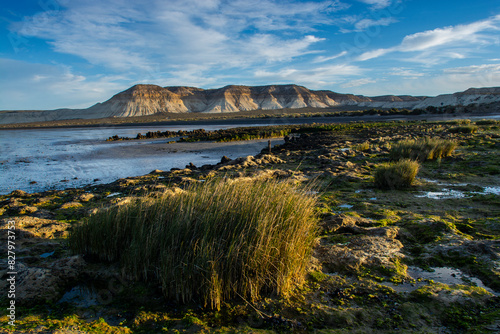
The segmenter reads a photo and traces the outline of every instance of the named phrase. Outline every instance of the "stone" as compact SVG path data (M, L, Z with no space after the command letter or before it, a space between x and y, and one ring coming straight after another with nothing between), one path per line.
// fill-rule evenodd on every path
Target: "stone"
M220 163L223 164L227 163L232 161L232 159L226 156L223 156L221 159Z
M83 202L87 202L91 200L95 197L95 195L91 193L84 193L79 196L78 196L77 200Z
M16 222L16 233L23 236L28 238L31 237L45 238L48 239L59 238L67 235L70 224L53 220L27 216L19 217L5 218L0 221L0 229L6 229L8 225L6 221L13 220ZM7 233L1 233L5 235Z
M67 209L78 208L84 206L79 202L74 201L72 202L68 202L63 204L59 209Z
M348 244L321 245L316 247L314 255L323 265L325 269L331 272L350 270L357 271L364 266L379 266L392 267L395 265L390 261L395 257L404 257L400 252L403 246L400 241L383 237L361 235L352 237Z
M9 196L16 197L30 197L30 193L29 195L27 192L20 190L16 190L12 191L9 195Z

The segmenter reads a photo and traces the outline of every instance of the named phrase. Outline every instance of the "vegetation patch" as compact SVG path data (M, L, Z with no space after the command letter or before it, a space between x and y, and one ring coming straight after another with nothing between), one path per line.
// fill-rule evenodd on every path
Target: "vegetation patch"
M384 189L404 189L410 187L413 183L420 167L418 162L409 159L405 159L394 163L386 164L378 168L375 173L375 184L377 188Z
M90 255L105 261L120 261L122 266L137 279L160 282L165 297L183 302L198 301L218 309L224 301L237 297L255 300L265 291L286 295L295 285L303 280L317 230L317 223L314 211L316 196L306 189L298 188L290 183L274 181L227 181L218 179L192 185L187 190L176 195L167 195L156 198L142 198L125 205L115 206L93 215L72 231L69 242L76 252Z
M422 162L424 161L444 158L450 156L457 147L458 146L456 142L452 140L448 140L437 138L432 138L427 137L414 140L413 139L400 141L392 146L390 152L390 160L408 159L417 160Z
M473 125L463 125L465 126L460 126L452 128L449 129L449 132L452 133L457 133L472 134L477 132L478 131L478 127Z

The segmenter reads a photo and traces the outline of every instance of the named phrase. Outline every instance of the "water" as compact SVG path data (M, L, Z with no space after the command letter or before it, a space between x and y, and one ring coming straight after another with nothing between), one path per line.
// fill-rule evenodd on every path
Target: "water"
M224 154L232 159L242 156L255 155L268 145L266 140L224 143L180 143L168 144L172 139L106 142L105 140L113 135L134 137L140 132L144 134L149 131L166 131L191 130L203 128L207 131L245 126L254 126L263 124L243 124L221 125L214 124L207 126L198 125L192 126L157 126L79 128L57 129L0 130L0 174L0 194L6 194L16 189L32 192L38 192L51 189L63 189L71 187L79 187L89 184L110 183L120 178L143 175L156 169L167 170L174 168L183 168L191 162L198 166L218 163ZM283 142L275 138L273 145Z
M411 292L423 286L427 285L429 280L449 285L472 285L480 287L493 294L499 296L500 294L488 287L484 285L480 279L466 274L459 269L446 267L432 267L430 272L417 267L408 267L407 274L417 281L410 283L395 284L388 282L383 282L382 284L390 287L399 292Z

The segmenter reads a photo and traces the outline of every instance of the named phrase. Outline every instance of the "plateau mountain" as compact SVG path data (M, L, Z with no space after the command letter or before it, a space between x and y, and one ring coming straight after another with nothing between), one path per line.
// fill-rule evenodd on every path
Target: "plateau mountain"
M64 109L40 111L0 111L0 124L19 123L75 119L95 119L113 117L128 117L152 115L162 113L231 113L241 111L308 108L332 108L344 106L351 106L355 108L389 108L424 109L429 107L456 106L463 106L474 104L500 102L500 87L488 88L471 88L463 92L432 97L403 95L399 96L389 95L373 97L349 94L341 94L326 90L311 90L305 87L297 85L244 86L231 85L215 89L205 89L181 86L164 87L147 84L137 84L115 95L105 102L98 103L86 109Z

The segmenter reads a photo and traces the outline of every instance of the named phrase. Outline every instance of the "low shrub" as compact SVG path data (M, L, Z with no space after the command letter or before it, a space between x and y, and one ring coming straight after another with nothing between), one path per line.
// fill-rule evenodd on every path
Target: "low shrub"
M474 125L467 125L463 126L460 126L452 128L449 129L449 132L452 133L459 133L472 134L477 132L478 131L478 127Z
M499 121L491 119L482 119L484 120L479 120L475 122L475 124L480 126L483 125L496 125L500 123Z
M370 148L370 144L367 140L366 142L364 142L353 147L357 150L360 151L368 151Z
M378 168L375 172L375 178L374 182L376 187L382 189L404 189L410 187L413 183L420 167L419 163L416 161L408 159L404 159L397 162L393 163L386 164Z
M423 138L415 140L404 140L392 145L390 152L390 159L395 161L402 159L407 159L416 160L422 162L428 160L440 159L451 155L458 145L455 141L436 138Z
M91 216L73 230L70 236L70 244L73 250L106 261L119 261L123 269L139 280L159 282L166 297L182 302L196 301L218 309L225 300L241 297L256 300L264 291L285 295L304 278L317 230L317 221L314 209L317 199L308 189L299 188L290 183L274 181L248 181L212 180L191 187L184 192L153 198L141 198L131 203L102 210Z
M469 119L456 119L458 120L454 120L450 122L450 123L458 125L467 125L471 124L471 120Z

